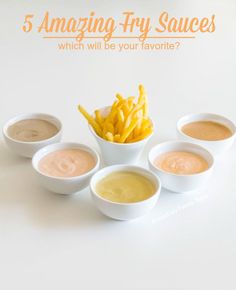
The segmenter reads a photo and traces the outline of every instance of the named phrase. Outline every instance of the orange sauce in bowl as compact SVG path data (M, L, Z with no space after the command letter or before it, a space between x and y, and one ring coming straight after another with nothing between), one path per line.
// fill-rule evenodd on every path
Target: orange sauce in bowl
M184 125L181 129L183 133L193 138L194 138L207 141L215 141L227 139L233 135L230 129L224 125L220 123L211 121L198 121L194 122L191 122L187 124Z
M167 152L163 153L156 157L154 161L154 165L158 168L164 171L175 174L183 175L187 175L200 173L208 169L209 165L207 161L201 156L197 154L192 152L182 151L169 151L171 152Z

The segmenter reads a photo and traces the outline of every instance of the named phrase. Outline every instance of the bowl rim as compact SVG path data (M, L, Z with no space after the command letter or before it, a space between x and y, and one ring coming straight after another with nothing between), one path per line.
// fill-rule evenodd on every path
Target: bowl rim
M170 176L181 177L190 177L199 176L203 175L212 170L215 164L215 159L212 153L209 151L204 147L200 145L186 141L174 140L169 140L171 141L162 142L157 144L151 148L148 154L148 161L149 165L151 165L152 170L156 170L162 172L162 173ZM207 162L209 166L207 169L201 172L192 174L179 174L173 173L163 170L160 168L154 165L153 160L150 156L156 148L167 145L172 144L182 144L180 143L187 145L197 148L205 152L209 156L211 160L211 164L208 163L210 162ZM166 152L176 151L174 149L173 150L167 151ZM159 156L157 153L156 157ZM193 152L193 153L197 154L194 152ZM182 150L185 151L187 150ZM193 151L188 151L191 152Z
M101 200L110 204L116 205L127 206L133 206L144 203L156 197L158 198L160 194L162 187L161 179L150 170L147 169L140 166L135 165L115 164L117 165L112 165L105 167L102 168L93 175L90 181L90 189L91 193ZM103 171L107 170L112 169L111 171L106 174L107 175L114 172L124 171L128 172L132 172L132 168L136 172L137 172L141 175L147 177L140 172L145 172L149 175L151 175L156 182L157 186L155 191L154 194L149 197L148 198L141 201L126 203L128 202L115 202L108 199L104 198L97 193L95 189L94 179L97 177L95 176L99 174ZM100 178L99 177L99 182L102 178L104 177ZM152 182L154 181L149 180Z
M223 115L211 113L199 112L201 113L192 113L185 115L178 119L177 123L176 124L177 131L182 135L190 140L198 141L203 142L207 144L219 143L223 143L225 141L229 141L233 139L235 137L236 133L236 125L231 120L226 117L223 116ZM211 117L217 117L220 119L224 120L229 123L230 123L234 130L234 132L233 133L230 127L229 129L229 126L223 124L225 126L231 131L232 135L229 137L223 139L217 140L205 140L197 138L195 138L186 134L181 130L184 125L181 125L181 122L186 118L192 119L194 116L199 116L203 115L207 115L210 117L208 118L203 118L198 121L210 121ZM189 121L185 123L188 124L195 121ZM214 122L222 124L221 122L219 121L214 121L213 119Z
M2 129L3 134L5 137L13 142L20 144L30 144L28 145L42 144L45 142L52 140L57 137L59 137L62 133L62 127L63 129L62 123L60 120L60 119L53 115L45 113L37 113L33 112L35 113L24 113L17 115L14 116L8 119L3 126ZM57 133L49 138L38 141L22 141L15 139L10 136L9 135L7 131L10 126L20 121L34 118L35 115L35 119L44 120L45 120L46 117L54 119L58 124L59 125L54 125L57 127L58 131ZM52 123L49 121L48 121L48 122Z
M72 142L60 142L56 143L50 144L38 150L33 156L32 161L31 163L34 170L39 174L44 177L56 180L66 181L70 181L82 179L94 173L99 168L100 164L100 157L96 150L87 145L82 143ZM71 149L82 149L82 150L86 148L88 152L92 153L95 156L96 162L95 166L87 172L83 174L77 176L67 177L59 177L48 175L44 173L38 169L38 165L40 161L42 158L50 153L61 150L66 149L66 148ZM44 151L51 148L56 147L55 149L45 154L36 161L36 158ZM62 148L57 148L58 147L64 147Z

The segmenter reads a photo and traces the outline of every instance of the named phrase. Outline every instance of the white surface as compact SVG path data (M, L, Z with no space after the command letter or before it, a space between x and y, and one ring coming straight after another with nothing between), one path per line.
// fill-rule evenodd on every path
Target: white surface
M109 104L117 91L128 96L135 93L140 82L144 84L148 92L152 117L156 123L156 134L147 146L146 151L158 142L174 138L177 118L188 113L206 111L222 114L236 122L235 115L235 53L236 49L235 34L236 20L235 16L236 4L235 0L223 1L113 1L74 1L45 1L2 1L0 3L1 78L0 93L0 126L13 115L25 112L42 112L54 114L64 122L63 140L81 142L97 147L82 117L75 109L80 102L89 110ZM180 195L162 191L158 204L151 214L138 221L130 222L116 222L101 215L93 206L88 189L70 198L52 194L41 188L34 176L30 161L13 156L6 148L1 137L0 153L0 288L4 290L21 289L58 289L170 289L215 289L235 289L236 232L235 228L236 212L236 145L219 161L213 176L206 189L191 195ZM35 33L25 35L20 28L25 14L32 13L42 16L47 9L55 15L86 15L92 10L108 15L117 15L132 8L138 14L157 15L164 10L176 15L202 16L216 14L216 32L211 35L200 35L195 39L181 41L180 48L176 51L104 52L57 51L55 40L44 40Z

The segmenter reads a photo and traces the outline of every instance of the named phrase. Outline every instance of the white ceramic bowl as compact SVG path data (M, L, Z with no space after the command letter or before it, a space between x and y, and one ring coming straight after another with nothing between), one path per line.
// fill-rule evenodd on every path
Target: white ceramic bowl
M106 165L125 164L133 164L137 163L140 156L145 146L149 139L150 139L151 135L146 138L143 140L137 142L131 143L120 143L110 142L102 138L96 134L91 126L90 125L90 130L95 138L100 148L103 160Z
M42 186L51 191L56 193L65 194L71 194L79 191L83 189L89 185L90 180L92 176L99 168L100 163L100 159L98 153L94 150L87 146L83 144L75 143L55 143L57 144L52 144L45 147L38 151L33 157L32 161L32 165ZM50 153L59 150L63 149L81 149L86 151L90 153L95 159L96 163L95 167L88 172L82 175L73 177L55 177L46 175L39 170L38 165L40 160L45 156Z
M235 139L236 133L236 127L233 122L226 118L222 116L214 114L206 113L199 113L197 114L193 114L187 115L181 118L177 123L177 132L178 136L180 139L195 143L200 145L204 147L211 152L215 156L220 154L224 152L229 149L232 145ZM226 139L215 141L207 141L194 138L187 135L182 131L182 127L187 124L196 121L211 121L219 123L226 126L227 127L232 131L232 136Z
M143 140L131 143L120 143L110 142L104 139L97 135L93 128L89 125L89 128L92 134L96 140L100 148L102 154L102 158L104 162L106 165L125 164L136 164L146 144L149 140L152 137L153 133ZM109 111L109 107L105 107L100 109L102 113L102 115L106 115Z
M138 218L148 213L155 205L159 197L161 189L161 183L158 177L151 172L141 167L136 166L120 165L115 165L106 167L97 172L92 178L90 182L90 189L93 200L97 208L105 215L114 219L121 220L129 220L133 219ZM98 181L99 181L107 175L113 172L117 172L118 171L126 171L135 172L141 174L145 177L150 179L156 187L156 191L153 196L143 201L136 202L132 203L123 203L113 202L102 197L96 192L96 185Z
M22 114L12 118L4 125L3 130L3 134L5 141L8 146L14 153L24 157L28 157L30 158L40 149L50 144L56 143L60 141L61 140L62 130L62 125L59 119L53 116L48 114L36 113L32 113L30 114ZM33 142L29 142L19 141L12 138L8 135L8 129L10 125L12 125L17 122L22 120L26 120L27 119L38 119L45 120L53 124L57 127L58 131L55 135L50 138L44 140Z
M214 158L210 152L209 152L201 146L195 144L182 141L171 141L167 142L161 143L151 149L149 153L148 158L149 168L161 179L163 187L171 191L178 192L187 192L195 190L205 185L209 178L212 172L214 162ZM199 155L205 159L209 163L209 168L205 171L200 173L189 175L181 175L167 172L155 166L154 163L155 158L161 154L171 151L183 151L192 152Z

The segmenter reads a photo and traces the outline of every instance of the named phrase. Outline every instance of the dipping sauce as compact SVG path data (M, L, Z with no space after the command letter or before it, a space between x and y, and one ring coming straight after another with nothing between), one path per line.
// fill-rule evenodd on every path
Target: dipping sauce
M105 199L115 202L124 203L129 203L142 201L149 198L154 194L156 190L155 186L149 179L142 175L134 172L124 171L118 171L109 174L98 182L96 185L96 191L99 195Z
M192 122L185 125L181 128L182 132L187 135L194 138L202 140L210 141L214 141L226 139L232 136L232 133L230 129L224 125L216 122L210 121L195 121L197 122Z
M160 155L156 157L154 161L154 165L164 171L171 173L182 175L194 174L202 172L208 169L209 165L205 159L199 155L192 152L182 151L170 151L172 152L167 152Z
M7 132L9 136L13 139L20 141L27 142L33 142L45 140L50 138L58 133L58 128L53 124L45 120L37 119L26 119L17 122L9 126Z
M73 177L82 175L94 168L96 164L95 158L88 152L84 150L78 149L64 149L62 150L58 150L50 153L43 157L39 162L38 169L43 173L50 176L59 177Z

